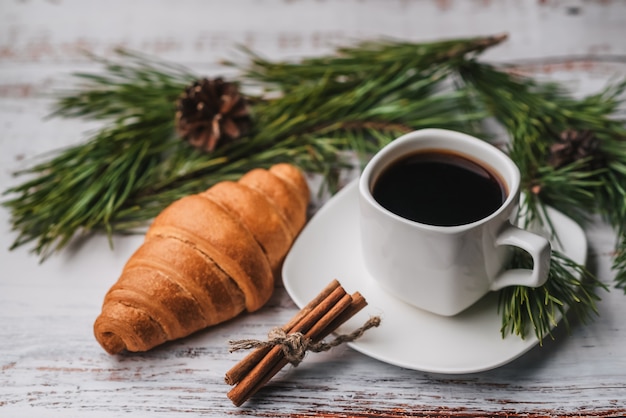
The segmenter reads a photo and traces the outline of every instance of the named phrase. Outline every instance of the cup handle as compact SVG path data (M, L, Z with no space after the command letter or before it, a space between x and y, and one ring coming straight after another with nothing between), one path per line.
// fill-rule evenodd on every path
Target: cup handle
M530 254L533 260L533 269L514 269L506 270L500 273L491 284L491 290L498 290L508 286L519 285L531 287L538 287L544 284L547 280L550 266L551 250L550 242L546 238L509 224L500 232L496 241L496 246L505 245L518 247L524 250Z

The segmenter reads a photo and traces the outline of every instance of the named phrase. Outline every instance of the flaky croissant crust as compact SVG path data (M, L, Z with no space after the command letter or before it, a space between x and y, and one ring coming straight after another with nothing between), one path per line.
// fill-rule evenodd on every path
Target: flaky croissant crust
M256 169L249 172L236 182L220 182L202 193L185 197L171 204L157 216L147 232L144 242L129 259L117 281L106 294L101 313L94 323L94 332L97 340L107 352L114 354L123 351L145 351L165 342L183 337L209 326L231 319L244 311L255 311L264 305L273 293L275 277L279 274L281 264L293 241L305 223L309 192L306 180L297 168L288 164L276 164L268 170Z

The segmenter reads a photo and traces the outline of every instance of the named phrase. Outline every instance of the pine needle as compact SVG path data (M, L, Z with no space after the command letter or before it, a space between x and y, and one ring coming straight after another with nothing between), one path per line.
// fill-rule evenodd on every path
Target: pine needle
M570 325L568 315L572 316L582 323L587 323L598 313L596 302L600 300L598 290L607 288L588 270L584 266L577 264L561 253L553 251L548 279L545 285L538 288L533 288L522 286L512 286L500 290L499 295L498 309L502 316L502 325L501 332L503 337L509 334L517 335L524 339L529 333L533 332L541 343L546 336L553 338L552 330L561 320L569 331ZM526 252L518 251L514 255L510 266L517 268L532 268L532 260Z
M485 64L472 61L460 63L459 72L468 85L474 87L476 96L505 128L511 137L509 153L520 169L522 176L522 189L526 195L521 210L530 222L546 220L546 229L553 230L545 209L548 204L584 225L592 214L601 214L623 233L626 209L625 183L626 141L624 122L615 116L626 81L608 87L603 92L581 99L575 99L556 83L540 83L531 79L512 75ZM580 320L588 320L596 312L595 301L599 299L598 290L605 287L583 266L576 265L561 254L553 253L550 276L546 285L533 289L519 286L503 289L500 294L500 309L503 315L502 334L513 333L524 337L529 330L534 330L539 339L549 334L558 315L566 320L565 313L569 308ZM592 132L600 139L600 151L607 162L603 167L595 168L590 164L590 158L576 160L562 167L554 167L549 164L550 149L561 133L569 129ZM626 277L626 265L620 257L613 265L618 278ZM523 257L517 256L513 261L521 265L527 264Z
M103 231L109 234L138 232L169 203L185 195L202 191L219 181L236 179L253 168L267 167L278 162L292 162L306 170L325 174L327 185L336 184L338 169L346 164L341 158L342 151L356 149L364 155L373 153L382 145L379 134L373 135L372 131L384 133L388 141L399 132L435 125L470 131L485 114L463 112L465 93L442 88L446 73L434 67L430 57L436 50L439 57L448 44L444 42L415 47L410 57L402 56L381 75L345 82L352 74L333 70L333 76L323 76L314 83L297 83L274 98L250 96L256 129L240 141L225 145L211 154L204 154L183 143L174 133L175 101L184 88L197 77L186 69L120 50L117 60L97 60L104 66L102 74L75 74L79 84L75 90L62 93L56 102L52 117L77 117L105 120L109 124L84 143L64 150L29 169L15 174L34 178L3 192L11 198L2 204L11 210L13 227L19 234L11 248L33 243L33 251L44 259L64 247L77 235ZM484 49L484 41L473 40L452 42L458 54ZM391 44L375 50L376 54L395 56L396 46ZM262 78L262 69L257 69L258 78ZM310 67L311 75L318 70Z
M613 268L616 273L616 286L626 290L626 130L623 120L614 118L626 87L626 80L587 98L575 99L557 83L541 83L529 78L515 76L475 59L482 51L503 41L506 35L425 43L412 43L390 40L367 42L336 50L336 54L293 62L272 62L246 50L246 63L237 66L242 73L238 79L252 105L253 131L238 141L226 143L210 154L202 153L177 138L174 129L175 101L184 88L198 77L182 67L120 50L116 61L94 58L104 66L101 74L76 74L77 88L59 95L52 116L103 120L107 124L82 144L61 150L16 175L28 178L21 184L5 191L4 205L11 211L12 228L19 233L12 248L28 244L42 260L68 245L76 236L101 231L109 235L140 232L163 208L180 197L203 190L220 181L235 180L249 170L285 161L324 175L325 185L332 193L338 186L339 172L352 164L341 157L347 152L356 153L362 165L369 156L401 134L421 128L440 127L488 138L482 123L486 117L493 117L508 131L511 141L507 150L520 169L525 197L522 209L529 221L546 218L546 227L551 229L551 220L545 217L547 204L584 223L589 215L600 214L617 229L619 238ZM500 292L499 308L502 315L502 333L522 336L533 331L542 341L561 318L568 327L568 312L585 322L594 316L600 289L606 288L587 270L561 254L553 253L549 281L541 288L509 287ZM607 164L593 169L585 157L558 168L547 163L551 147L566 129L590 131L600 140L600 151ZM513 258L514 266L523 267L530 261L522 253Z

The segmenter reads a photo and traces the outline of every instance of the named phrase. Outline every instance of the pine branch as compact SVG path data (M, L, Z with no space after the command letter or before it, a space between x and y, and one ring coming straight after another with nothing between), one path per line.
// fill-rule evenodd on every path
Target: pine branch
M616 225L623 219L626 212L626 202L623 191L626 183L626 129L624 120L616 118L617 110L622 103L620 97L626 89L626 80L606 88L603 92L581 99L576 99L555 83L539 83L531 79L512 75L485 64L467 62L460 66L459 71L466 82L475 88L479 100L484 101L490 112L504 125L511 137L509 154L519 167L522 174L522 188L530 197L529 203L547 203L583 224L586 214L600 213ZM592 159L575 161L564 167L554 167L549 164L550 149L565 130L589 131L599 139L599 152L606 161L600 168L587 164ZM533 219L538 218L537 205L532 205L529 209Z
M174 102L185 86L197 77L184 67L158 61L148 56L117 49L117 61L107 60L94 56L90 56L93 61L102 65L102 73L95 74L87 73L77 73L73 75L78 81L74 90L63 92L59 92L51 116L68 118L81 117L95 119L114 119L138 116L145 119L158 119L173 112Z
M563 254L553 251L548 281L544 286L537 288L532 288L521 286L513 286L502 289L499 294L498 310L502 315L502 326L501 331L503 338L510 333L525 338L529 332L534 332L541 343L546 336L553 337L552 330L561 319L567 328L570 327L568 312L575 318L583 323L590 321L597 313L596 302L600 300L597 292L601 289L608 290L601 282L583 266L572 261ZM532 268L532 260L527 253L517 251L510 265L520 268Z
M398 62L404 67L416 71L428 70L441 65L450 65L459 60L464 60L474 56L508 39L506 34L492 36L438 41L427 43L414 43L395 40L365 41L350 47L339 47L334 55L306 59L293 63L268 61L248 49L243 48L246 58L243 66L230 61L224 64L243 69L245 78L260 82L269 89L274 88L286 92L305 83L315 83L324 78L334 79L348 85L359 85L363 80L367 80L373 75L395 74Z
M612 266L613 272L614 270L616 274L615 278L616 288L622 289L626 294L626 231L623 230L618 238L618 242L616 248L616 252Z
M18 194L14 198L3 203L12 210L13 228L21 232L11 248L35 241L35 252L45 258L54 251L63 248L78 231L90 232L95 229L104 229L111 235L116 213L124 204L128 197L146 185L162 161L162 154L170 146L171 122L159 126L148 120L127 125L115 126L101 132L88 142L65 150L50 160L18 173L36 175L33 179L6 191L5 194ZM134 140L145 131L145 124L149 124L152 131L151 141L140 141Z
M555 83L539 83L531 79L515 76L496 69L492 66L471 61L460 64L459 72L468 85L475 89L477 100L481 100L494 116L507 130L511 139L509 153L520 169L522 176L522 189L525 193L521 211L527 215L527 222L545 221L547 229L552 229L550 219L546 216L545 205L552 206L583 224L591 214L599 213L616 225L623 225L626 202L624 191L625 173L624 121L614 119L619 103L618 99L624 90L624 83L608 87L604 92L582 99L575 99ZM503 314L503 334L514 333L523 337L531 327L539 338L549 334L557 313L564 314L568 308L580 319L589 319L596 310L594 301L599 299L597 291L601 286L595 277L582 267L574 265L562 255L553 254L551 273L547 283L540 288L532 289L518 286L501 291L500 307ZM562 166L554 166L549 162L553 146L565 131L589 132L600 140L598 154L568 162ZM617 260L615 267L623 270L624 266Z
M396 135L399 127L410 130L425 126L445 126L470 132L484 114L464 112L468 101L464 92L445 90L441 87L446 74L423 58L425 70L415 67L415 52L409 59L401 56L386 72L348 83L344 82L351 74L334 73L339 78L326 78L315 83L303 83L273 98L252 97L255 130L239 141L224 145L211 154L203 154L181 142L174 134L174 108L176 99L195 76L185 69L121 51L118 61L99 60L104 66L102 74L76 74L81 83L75 91L67 92L56 102L53 117L81 117L106 120L110 123L86 143L61 151L54 157L18 174L35 178L4 192L12 197L2 204L11 210L13 227L19 234L12 248L34 242L34 251L43 259L66 246L74 236L102 230L108 234L136 232L173 200L204 190L219 181L236 179L249 170L286 161L296 163L308 171L324 173L328 185L336 184L337 170L346 164L341 159L342 152L349 149L371 154ZM417 47L428 57L430 48L442 49L441 45ZM394 45L376 51L394 56ZM469 43L476 50L476 39Z

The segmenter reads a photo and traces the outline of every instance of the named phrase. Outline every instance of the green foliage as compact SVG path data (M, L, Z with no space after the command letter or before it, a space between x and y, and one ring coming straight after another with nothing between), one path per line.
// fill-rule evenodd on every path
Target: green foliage
M531 79L512 75L498 70L488 65L472 61L462 63L459 69L464 79L475 88L478 99L490 109L490 113L505 126L511 137L509 154L519 167L523 177L522 189L529 194L530 210L534 215L539 204L549 204L582 223L588 214L599 212L614 223L624 219L626 204L624 191L626 160L626 130L623 120L612 119L620 103L619 99L626 87L626 81L609 87L601 93L577 100L555 83L539 83ZM585 160L579 160L563 167L553 167L548 164L550 149L562 132L569 129L592 132L600 139L600 151L609 162L599 170L589 166Z
M501 330L503 337L509 334L517 335L523 338L530 332L534 333L541 343L546 336L553 336L552 329L561 319L569 329L568 311L571 316L584 323L592 319L593 315L597 313L596 302L600 300L597 289L607 289L589 270L583 266L575 263L561 253L553 250L549 275L546 284L538 288L532 288L521 286L512 286L499 290L499 311L502 315L502 326ZM511 265L518 268L532 268L532 259L527 253L520 251L515 253Z
M615 118L626 84L626 80L608 87L600 93L577 100L556 83L540 83L532 79L514 75L500 71L491 66L473 61L460 63L459 71L464 80L475 89L476 97L507 130L511 139L509 153L520 169L522 176L522 189L525 194L521 210L531 222L543 219L548 204L571 217L581 224L585 223L590 215L599 214L617 228L623 239L626 216L626 131L624 121ZM579 319L588 319L595 310L594 300L598 299L596 288L604 287L581 266L576 266L563 255L554 253L552 262L550 278L545 285L537 289L514 287L502 290L500 296L500 309L503 315L503 333L526 334L530 323L538 336L548 335L557 315L569 308ZM599 139L598 157L604 161L601 167L591 164L592 156L574 161L561 167L555 167L549 164L550 149L565 130L589 131ZM622 251L614 264L617 282L623 286L626 281L626 263ZM524 261L518 257L516 263Z
M611 85L599 93L578 100L557 83L541 83L477 61L477 55L506 38L499 36L415 44L395 41L367 42L336 50L336 54L293 62L272 62L246 50L246 62L237 66L241 74L238 80L251 103L254 128L245 138L224 144L208 155L194 149L176 136L174 128L175 101L184 88L198 77L184 68L121 51L118 60L101 60L103 74L75 74L82 83L59 97L52 116L100 119L107 124L84 143L66 149L17 174L29 177L25 182L4 192L11 197L3 203L12 213L13 229L19 233L13 247L31 243L34 251L44 259L67 245L76 235L104 231L108 234L138 232L169 203L183 196L204 190L219 181L236 179L249 170L282 162L294 163L305 170L323 174L326 186L334 192L341 168L350 164L342 159L345 151L355 153L362 161L401 134L421 128L436 127L462 131L487 139L490 132L483 132L484 118L493 117L511 136L507 151L522 172L523 208L529 222L541 219L548 204L582 223L592 214L599 214L616 228L618 240L614 265L617 287L626 288L626 126L616 115L626 82ZM542 340L567 310L583 321L593 317L599 290L606 288L588 270L554 251L548 283L537 289L513 287L499 291L503 333L524 336L533 331ZM601 165L591 164L595 156L580 158L561 166L550 165L550 154L562 131L590 131L598 140ZM519 267L530 262L519 253L512 262Z
M244 74L244 78L261 82L267 89L277 89L282 92L291 93L291 89L309 83L316 84L321 80L327 78L343 83L346 87L359 85L363 82L369 82L373 76L392 79L399 73L408 71L412 73L424 71L431 71L436 68L450 67L459 62L463 62L488 48L498 44L506 39L506 35L446 40L427 43L414 43L395 40L369 41L359 43L353 46L338 48L335 54L322 57L305 59L298 62L275 62L264 59L252 51L243 49L247 56L245 62L241 67L231 61L224 64L242 68Z
M626 294L626 234L622 230L617 246L616 253L612 267L616 274L615 281L616 283L616 287L622 289Z
M267 95L250 96L255 128L247 137L219 148L212 154L204 154L183 143L174 133L175 101L184 88L198 77L183 68L156 61L143 56L121 52L117 61L100 60L104 67L103 74L75 74L81 83L75 91L66 92L58 99L53 115L63 117L80 117L105 120L110 123L85 143L65 150L35 166L16 174L34 176L31 180L4 192L12 198L2 203L12 211L13 228L20 232L12 248L34 242L34 250L43 259L67 245L74 236L103 230L110 234L135 232L171 202L185 195L202 191L219 181L236 179L253 168L269 166L278 162L292 162L309 171L324 173L328 186L333 190L339 168L346 164L340 159L341 151L356 150L368 155L401 133L425 126L445 126L468 131L472 122L478 121L484 114L466 112L463 106L464 91L446 91L441 87L446 75L439 69L430 69L430 60L424 59L423 68L415 67L415 59L397 61L387 73L345 82L353 74L336 72L332 76L294 86L270 99ZM484 45L475 41L460 40L441 44L454 45L466 52ZM424 50L446 50L440 44L434 43ZM264 84L258 72L256 83ZM274 64L275 69L290 64Z

